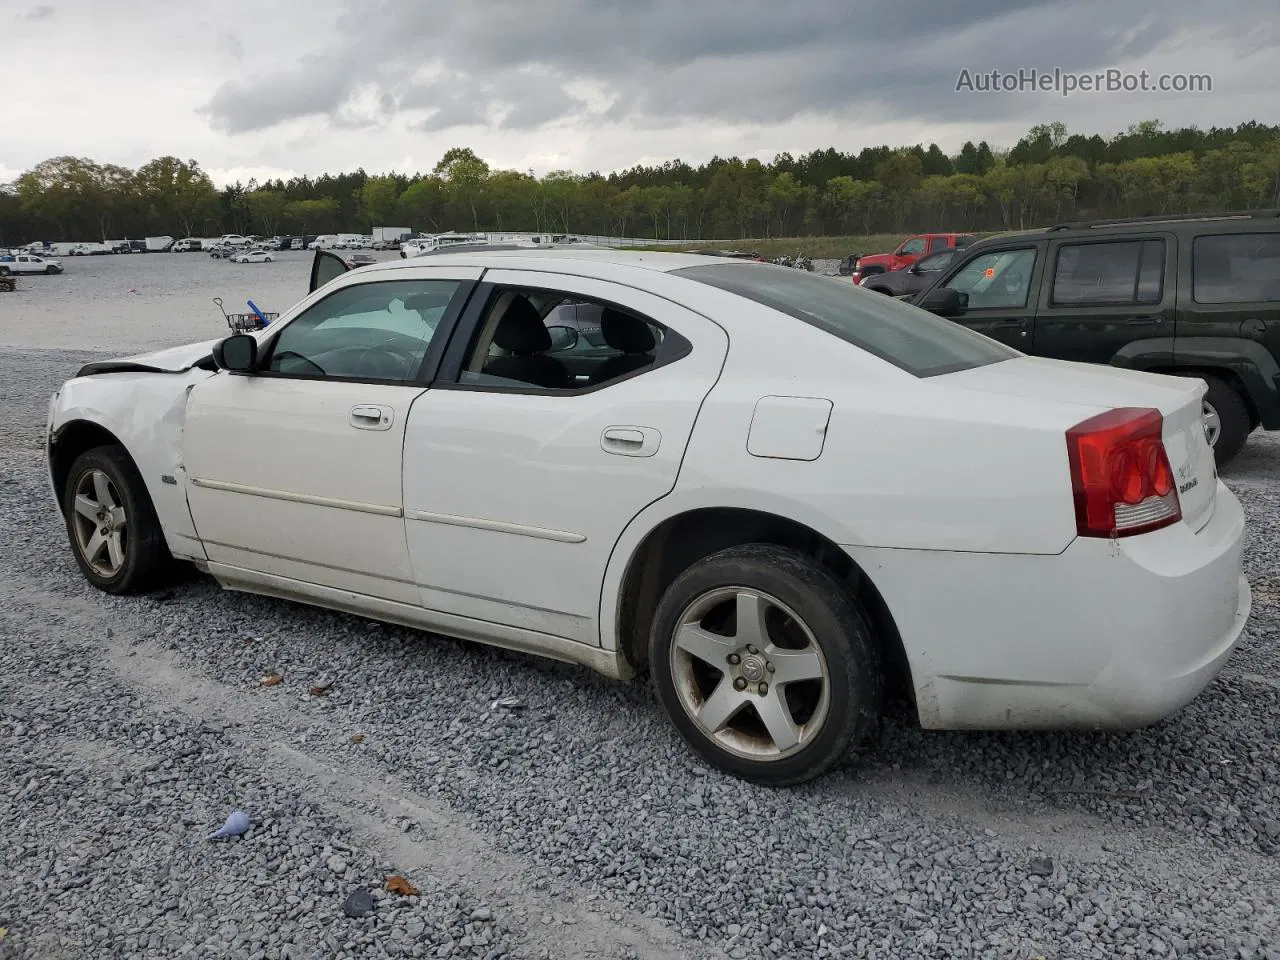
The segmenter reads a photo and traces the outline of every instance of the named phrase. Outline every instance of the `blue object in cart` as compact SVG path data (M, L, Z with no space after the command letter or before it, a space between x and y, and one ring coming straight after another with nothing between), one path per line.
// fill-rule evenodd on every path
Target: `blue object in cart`
M260 320L263 327L267 326L269 322L265 314L256 305L252 300L247 300L247 304Z

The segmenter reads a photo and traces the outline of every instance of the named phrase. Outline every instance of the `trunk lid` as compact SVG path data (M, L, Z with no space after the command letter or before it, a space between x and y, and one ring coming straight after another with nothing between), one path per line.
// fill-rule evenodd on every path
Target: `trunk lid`
M1217 475L1213 453L1204 431L1202 399L1207 387L1201 379L1139 372L1116 367L1030 357L1021 357L945 376L947 385L1023 399L1053 402L1077 407L1074 423L1109 409L1121 407L1145 407L1158 409L1163 419L1163 441L1178 489L1183 521L1197 531L1212 517Z

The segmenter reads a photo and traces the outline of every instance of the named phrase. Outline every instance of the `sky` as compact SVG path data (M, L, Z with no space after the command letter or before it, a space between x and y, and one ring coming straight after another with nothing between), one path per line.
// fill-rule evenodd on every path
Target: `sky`
M1280 4L1275 0L1038 0L792 0L251 0L204 3L10 0L0 5L0 33L7 78L0 149L0 184L47 157L70 154L133 167L166 154L198 161L217 183L363 169L370 173L429 171L450 146L469 146L496 169L606 171L680 158L696 165L716 155L770 159L779 152L936 142L949 153L971 138L1010 148L1033 123L1063 121L1071 132L1113 134L1140 120L1159 119L1168 127L1280 122ZM1212 92L985 92L955 89L964 75L1055 69L1078 73L1208 74Z

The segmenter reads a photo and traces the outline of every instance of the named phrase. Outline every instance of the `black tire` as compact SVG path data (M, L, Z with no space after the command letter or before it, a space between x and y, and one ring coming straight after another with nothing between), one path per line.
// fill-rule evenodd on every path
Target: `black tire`
M85 576L96 588L112 594L143 592L167 583L176 565L167 547L160 524L142 478L124 448L118 445L105 445L85 451L72 464L62 498L64 518L73 555ZM76 494L82 483L95 470L107 476L124 512L123 562L111 573L91 564L80 545L78 531L85 523L76 510Z
M0 276L8 276L10 273L10 268L6 266L0 266Z
M1216 462L1220 470L1238 455L1244 446L1252 429L1252 417L1242 396L1232 385L1216 377L1202 376L1208 387L1204 400L1218 415L1220 430L1213 448Z
M867 618L846 585L806 555L792 549L766 544L751 544L724 549L693 564L667 588L656 610L649 646L651 676L658 698L678 732L708 763L751 782L773 786L793 785L819 777L860 741L880 710L884 684L881 657ZM751 758L722 744L694 720L683 701L672 650L681 621L709 596L734 588L757 591L781 602L788 610L777 609L785 624L796 626L784 616L792 611L821 651L826 673L825 719L794 747L766 760ZM741 707L726 726L752 723L764 732L761 713ZM747 669L747 660L739 658L740 667L722 667L719 684L730 684L728 669ZM711 679L703 702L720 687ZM771 643L776 638L776 627L767 629ZM795 709L788 707L789 717L796 723Z

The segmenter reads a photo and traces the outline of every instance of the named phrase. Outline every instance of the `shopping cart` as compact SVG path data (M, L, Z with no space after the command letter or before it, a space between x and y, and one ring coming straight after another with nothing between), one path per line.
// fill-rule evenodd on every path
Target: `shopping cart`
M220 309L230 329L234 332L250 332L263 329L273 320L279 317L279 312L265 312L261 310L250 300L246 302L253 312L249 313L228 313L223 306L222 298L216 297L212 300Z

